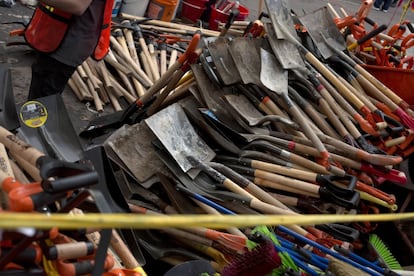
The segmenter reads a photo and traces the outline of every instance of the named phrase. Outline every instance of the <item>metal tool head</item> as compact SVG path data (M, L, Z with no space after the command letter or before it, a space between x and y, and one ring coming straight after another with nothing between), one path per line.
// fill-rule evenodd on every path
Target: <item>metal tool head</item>
M259 74L260 70L260 54L259 50L262 43L262 39L256 38L237 37L229 42L229 50L232 58L233 58L235 65L243 83L246 84L252 83L257 85L261 85Z
M288 40L283 39L279 39L276 37L274 29L271 23L267 23L264 25L266 31L268 40L271 48L275 54L279 62L284 69L289 69L304 68L305 64L301 55L297 47Z
M290 69L303 67L304 63L299 50L292 42L292 40L299 41L295 28L295 25L287 1L281 0L266 0L265 2L271 22L264 25L268 36L269 42L273 50L279 61L285 69Z
M296 37L296 32L294 28L294 24L293 19L290 13L290 9L287 0L265 0L265 5L268 11L269 16L273 25L276 36L279 39L288 39L288 35L286 32Z
M199 171L194 169L192 164L189 162L187 157L190 156L202 162L206 162L210 161L214 158L215 153L197 133L193 127L180 104L177 102L163 109L145 120L145 122L167 150L176 161L184 172L187 172L191 177L195 178Z
M333 17L326 6L321 8L320 8L311 13L304 14L298 18L301 23L306 29L308 33L317 47L323 58L326 59L335 54L327 44L328 43L334 47L334 48L342 51L346 49L346 42L335 23ZM325 42L323 37L327 38Z
M241 81L241 77L239 74L234 61L231 56L229 52L229 46L228 48L229 39L224 37L218 37L215 41L211 42L207 46L211 57L215 65L217 75L224 86L225 85L229 85L237 83Z
M283 93L286 94L288 87L288 71L284 70L283 68L274 55L268 51L264 49L260 49L261 63L260 80L263 85L270 90L275 92L279 95Z
M142 122L131 126L125 125L111 134L104 143L105 150L109 158L142 185L146 187L149 187L159 179L156 176L157 171L168 175L168 170L157 156L151 143L152 140L157 139L145 123Z

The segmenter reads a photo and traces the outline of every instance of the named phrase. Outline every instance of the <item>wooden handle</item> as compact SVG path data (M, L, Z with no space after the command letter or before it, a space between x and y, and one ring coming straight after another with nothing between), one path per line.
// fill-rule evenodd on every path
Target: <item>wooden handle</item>
M219 32L201 28L194 27L187 25L180 24L158 20L149 20L144 23L148 25L153 25L163 27L175 29L179 30L183 30L193 32L200 31L203 35L208 36L212 36L217 37L219 34ZM136 16L124 13L121 13L121 17L127 19L134 21L138 20L144 20L148 18L137 16Z
M154 84L150 77L132 60L132 58L126 52L124 49L113 36L110 37L111 45L118 54L123 57L138 75L144 86L148 87Z
M140 267L141 267L137 260L136 259L133 255L128 247L115 229L113 229L110 244L115 253L117 254L123 263L124 267L128 269L136 269Z
M312 53L309 52L305 54L306 61L307 60L323 75L338 89L341 94L359 110L363 107L364 107L364 104L354 95L349 91L345 85L341 83L339 79L316 58Z
M23 141L0 125L0 141L10 152L23 158L32 165L36 166L36 161L41 157L45 155L29 144Z
M307 181L311 182L315 182L316 180L316 173L297 169L279 165L272 163L265 162L257 160L252 160L251 165L253 168L258 169L265 171L281 174L287 176L293 177Z

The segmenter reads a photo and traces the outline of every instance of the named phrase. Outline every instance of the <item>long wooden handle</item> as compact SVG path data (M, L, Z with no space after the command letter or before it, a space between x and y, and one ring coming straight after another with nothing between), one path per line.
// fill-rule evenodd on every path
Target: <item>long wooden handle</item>
M35 166L37 161L41 157L45 155L29 144L23 141L0 125L0 142L11 152L22 157L31 164Z
M203 28L192 27L192 26L180 24L158 20L149 20L144 23L148 25L153 25L163 27L175 29L179 30L183 30L193 32L197 32L197 31L201 32L202 35L215 37L219 36L219 32L210 30ZM148 18L137 16L136 16L124 13L121 13L121 17L127 19L134 21L147 19Z
M364 103L357 97L349 91L347 87L328 69L327 69L325 65L318 60L312 53L309 52L305 54L306 61L307 60L323 75L336 87L341 94L359 110L363 108L364 107Z

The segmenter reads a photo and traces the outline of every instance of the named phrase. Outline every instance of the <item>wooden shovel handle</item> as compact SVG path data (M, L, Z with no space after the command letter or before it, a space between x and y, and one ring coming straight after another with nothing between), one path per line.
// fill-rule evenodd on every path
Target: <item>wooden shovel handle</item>
M15 135L10 132L6 129L0 125L0 142L10 151L22 157L26 160L31 164L36 165L36 161L41 157L45 155L29 144L21 140Z
M316 149L320 152L320 156L323 160L328 161L325 159L329 158L329 153L314 131L312 129L307 121L307 120L302 114L297 106L297 105L292 102L293 103L289 105L289 109L292 114L292 116L296 119L302 130L305 134L312 142Z
M305 56L306 60L310 62L320 73L324 76L338 89L341 94L345 97L359 110L364 107L364 105L355 95L351 93L345 85L339 81L337 77L328 69L327 69L325 65L318 60L312 53L309 52L305 54Z

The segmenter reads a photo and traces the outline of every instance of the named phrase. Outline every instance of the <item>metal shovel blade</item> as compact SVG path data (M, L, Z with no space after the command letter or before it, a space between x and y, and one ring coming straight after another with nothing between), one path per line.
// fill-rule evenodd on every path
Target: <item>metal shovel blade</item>
M131 126L125 125L111 134L104 143L105 150L109 158L142 185L148 187L158 180L155 176L157 172L168 174L168 170L163 163L158 157L151 142L156 138L154 135L145 123L142 122Z
M268 35L267 37L271 48L273 52L284 69L288 69L303 68L305 64L301 55L297 47L288 40L282 39L277 38L273 27L271 23L265 23L264 25L266 32Z
M275 92L280 95L283 94L287 94L288 88L288 71L284 70L284 69L273 54L261 48L260 53L261 59L261 63L260 80L263 85L270 90Z
M228 39L224 37L218 37L214 42L210 42L207 47L210 53L212 59L216 68L216 71L221 81L224 85L229 85L241 82L241 78L238 72L235 64L229 52L228 45Z
M244 84L252 83L257 85L261 85L259 77L260 65L260 53L259 51L262 41L261 39L240 37L237 37L230 41L229 46L229 50L238 71Z
M297 36L292 17L286 1L282 0L266 0L265 2L271 22L264 25L267 33L268 33L269 42L273 51L284 68L287 69L300 68L305 66L299 50L291 41L292 39L299 40Z
M334 48L342 51L346 49L346 44L344 39L342 35L336 25L332 16L326 7L322 7L312 12L299 17L299 20L304 27L306 27L307 31L320 52L324 59L327 59L331 56L335 54L326 43L323 38L324 35L328 42L328 43L334 47Z
M270 18L277 38L280 39L288 39L288 35L286 32L293 36L296 36L296 32L294 28L294 23L292 18L290 14L290 10L288 7L288 2L284 0L265 0L265 5L267 9Z
M187 173L193 178L200 172L197 170L190 171L194 167L188 159L189 155L200 162L209 162L215 157L215 153L196 132L179 103L174 103L146 119L145 122L167 150L176 161L182 170Z

